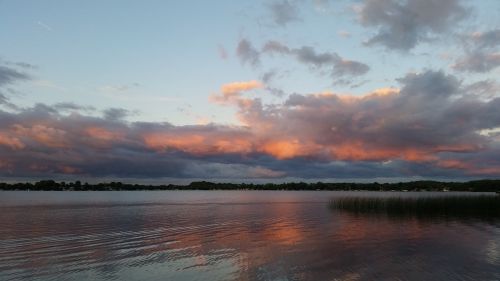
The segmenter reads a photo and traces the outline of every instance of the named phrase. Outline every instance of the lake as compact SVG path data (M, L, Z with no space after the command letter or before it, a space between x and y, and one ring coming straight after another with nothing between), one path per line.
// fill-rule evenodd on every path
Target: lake
M111 192L13 192L0 192L0 280L500 280L500 221L495 219L419 218L393 218L381 216L360 216L328 208L328 201L337 196L449 196L455 193L425 193L305 191L165 191Z

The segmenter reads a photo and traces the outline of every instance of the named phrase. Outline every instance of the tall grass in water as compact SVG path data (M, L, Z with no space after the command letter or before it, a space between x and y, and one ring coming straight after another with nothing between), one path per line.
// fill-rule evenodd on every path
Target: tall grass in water
M388 197L384 198L372 197L348 197L336 198L330 201L330 208L338 210L342 210L358 214L386 214L390 216L426 216L467 217L482 217L487 218L500 217L500 195L461 196L423 197Z

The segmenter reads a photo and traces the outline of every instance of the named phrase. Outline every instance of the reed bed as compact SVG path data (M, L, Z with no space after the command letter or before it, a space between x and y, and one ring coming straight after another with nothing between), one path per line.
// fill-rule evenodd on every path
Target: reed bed
M424 197L345 197L332 199L329 204L331 209L347 211L358 214L386 214L392 216L450 216L454 217L459 216L500 217L500 195L485 195L469 196L458 195L454 196Z

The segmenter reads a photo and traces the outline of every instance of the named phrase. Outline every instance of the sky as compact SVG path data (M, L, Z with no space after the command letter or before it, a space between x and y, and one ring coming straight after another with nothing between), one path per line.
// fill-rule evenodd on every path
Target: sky
M483 178L500 178L500 7L498 0L302 0L210 1L42 0L0 0L0 180L7 181L49 179L98 181L117 180L148 183L187 183L196 179L220 182L367 181L391 182L426 179L459 181Z

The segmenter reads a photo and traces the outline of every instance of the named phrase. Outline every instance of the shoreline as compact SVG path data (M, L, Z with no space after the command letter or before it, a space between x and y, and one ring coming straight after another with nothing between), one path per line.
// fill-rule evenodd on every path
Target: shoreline
M346 182L342 183L320 182L313 183L297 182L282 183L278 184L269 183L263 184L241 183L237 184L233 183L216 183L204 181L192 182L186 185L165 184L155 185L131 184L119 182L106 182L93 184L83 183L79 181L69 182L57 182L53 180L45 180L32 183L0 183L0 191L171 191L175 190L180 191L199 190L206 191L210 190L227 191L231 190L292 191L372 191L395 192L424 192L428 191L435 192L495 192L500 195L500 180L492 180L487 179L465 182L414 181L410 182L386 183L360 183Z

